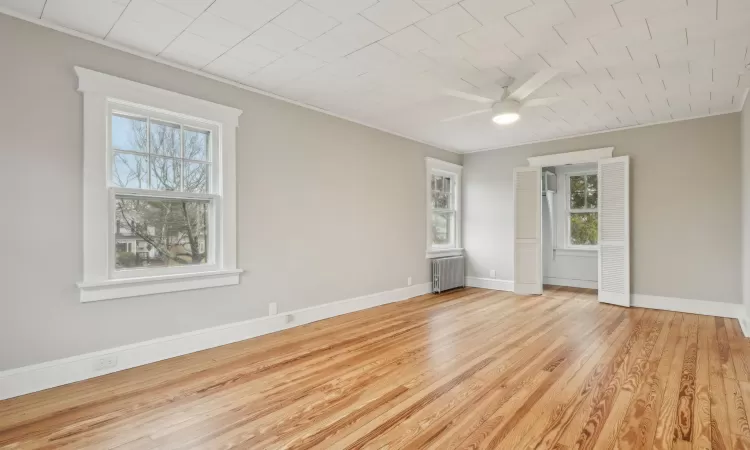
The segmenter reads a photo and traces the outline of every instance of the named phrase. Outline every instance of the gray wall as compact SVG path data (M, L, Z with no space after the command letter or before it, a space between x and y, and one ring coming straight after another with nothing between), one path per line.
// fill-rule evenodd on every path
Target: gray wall
M498 279L512 280L513 207L512 168L528 165L526 158L531 156L613 146L615 156L629 155L631 159L631 287L632 293L692 299L741 303L740 196L741 183L740 164L740 114L731 114L707 118L606 133L464 155L464 240L468 258L468 275L487 278L491 269L496 269Z
M277 302L281 312L406 286L409 275L416 284L429 281L425 256L425 155L460 163L460 156L308 110L5 16L0 14L0 187L4 193L0 231L3 252L0 291L0 370L6 369L266 315L269 302ZM81 304L75 283L82 278L81 206L82 188L82 97L76 90L75 65L243 109L238 132L237 178L238 182L238 263L245 271L238 286Z

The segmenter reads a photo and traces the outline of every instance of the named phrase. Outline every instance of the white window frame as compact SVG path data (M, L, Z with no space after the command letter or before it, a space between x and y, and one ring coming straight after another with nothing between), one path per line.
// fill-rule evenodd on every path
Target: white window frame
M575 209L571 209L570 179L572 176L593 175L598 175L597 168L589 169L575 170L564 173L564 184L565 194L563 195L565 203L564 209L565 213L564 228L564 248L571 250L582 250L593 251L598 250L598 244L588 245L572 245L571 238L570 222L572 213L589 213L594 212L599 213L598 202L597 203L597 208ZM597 195L598 198L598 190Z
M235 178L236 132L240 110L86 69L75 67L79 82L78 90L83 93L83 137L84 165L83 170L83 280L78 283L81 301L85 302L238 284L241 271L236 264L236 182ZM113 111L143 115L211 131L212 141L211 156L210 193L206 194L144 190L116 187L111 185L112 155L110 132L111 121L110 116ZM115 195L202 200L210 200L209 250L206 264L171 268L115 270L114 250L115 246Z
M448 256L457 256L463 254L461 224L461 211L462 207L461 202L462 190L462 166L450 163L429 157L425 158L426 164L426 250L426 259ZM453 245L433 245L432 226L432 190L431 181L433 175L437 175L451 178L455 192L454 196L455 204L455 220L454 241Z

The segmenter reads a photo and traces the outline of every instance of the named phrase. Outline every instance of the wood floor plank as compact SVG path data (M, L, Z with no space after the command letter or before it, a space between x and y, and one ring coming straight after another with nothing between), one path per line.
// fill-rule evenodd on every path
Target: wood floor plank
M656 431L654 439L654 449L663 450L672 449L675 441L675 424L677 420L680 394L680 387L682 379L685 356L688 351L689 330L695 323L697 319L692 315L685 315L679 329L679 338L670 365L663 374L665 380L662 397L662 405L656 425Z
M647 321L644 325L644 338L625 355L625 359L615 372L609 381L592 400L592 410L587 421L576 440L576 447L583 449L593 449L602 436L602 432L607 425L609 417L614 411L615 401L620 392L639 369L638 364L649 357L661 330L663 323L659 319L663 315L659 312L649 311L642 320Z
M698 333L698 340L695 382L695 398L693 432L693 444L692 448L698 450L711 448L710 402L709 393L709 364L708 360L709 342L709 331L711 324L710 317L702 315L699 319L700 323Z
M662 351L654 350L644 374L644 382L639 387L622 423L617 442L613 445L615 449L641 449L645 450L653 448L657 423L662 404L665 382L664 374L668 372L680 335L683 315L675 314L664 331L667 335Z
M584 347L581 351L572 352L571 358L567 358L553 368L555 376L548 377L547 382L552 383L546 391L555 393L555 395L545 395L537 399L532 407L510 427L506 424L505 428L502 432L504 438L499 442L499 446L505 446L511 448L525 448L531 444L526 442L530 436L537 436L549 421L554 421L562 411L557 408L565 394L574 395L575 391L565 391L570 386L580 384L575 377L583 377L589 373L591 368L596 364L612 343L622 335L624 314L620 308L611 308L612 319L602 324L603 328L600 333L590 337L586 336L580 344ZM496 434L497 438L501 436L500 432ZM433 448L442 448L437 445Z
M708 320L713 325L704 330L708 336L708 341L709 349L708 353L709 373L709 394L711 423L711 440L712 448L724 450L733 448L732 439L729 426L727 399L724 386L724 369L721 361L720 348L718 337L716 322L713 317Z
M750 448L750 357L750 348L736 320L599 304L594 290L547 286L542 296L518 296L513 293L470 288L426 296L333 318L280 332L0 402L0 449L108 449L132 450L197 448L318 449L400 448L419 449L481 448L486 449L713 449Z
M734 363L724 318L716 317L715 320L719 355L722 371L722 377L736 379L737 377L735 371Z
M626 342L630 335L632 325L629 321L625 312L620 312L619 319L625 319L620 324L617 331L599 345L596 351L586 363L578 369L570 379L563 380L559 388L559 394L552 398L550 406L534 425L526 434L519 448L549 449L555 447L568 447L558 443L562 435L579 410L605 372L606 362L614 359L622 343ZM637 314L633 319L637 321L641 317Z
M533 331L533 335L529 335L519 340L512 342L508 351L504 351L497 362L502 376L495 378L495 386L502 386L506 384L509 378L517 374L530 360L529 356L540 354L557 339L555 331L558 327L550 327L551 321ZM336 445L345 448L357 448L357 442L362 442L365 436L375 436L387 428L394 427L402 420L409 417L420 409L414 404L424 404L422 399L429 398L434 399L428 395L432 387L428 387L422 392L416 392L412 398L399 408L389 411L355 432ZM489 367L490 372L494 367ZM561 319L567 316L560 316Z
M679 386L679 390L673 436L673 448L680 450L691 448L693 443L694 435L695 393L695 387L696 369L698 349L698 331L700 318L697 316L690 316L690 324L688 337Z
M629 361L634 361L632 353L638 351L645 341L651 319L657 313L648 309L633 326L631 333L627 341L617 348L617 352L604 368L601 376L593 386L581 405L565 426L556 444L572 448L584 448L592 446L598 437L602 424L600 420L607 409L615 386L621 382L628 370Z
M601 430L598 447L614 448L620 440L620 430L623 425L632 402L640 389L648 381L648 372L652 359L658 359L668 338L671 325L674 314L667 312L661 312L656 320L656 323L635 361L619 391L615 396L610 412Z
M724 378L724 385L726 398L727 416L730 432L735 436L750 439L750 426L748 419L747 410L744 401L742 390L738 381L730 378Z

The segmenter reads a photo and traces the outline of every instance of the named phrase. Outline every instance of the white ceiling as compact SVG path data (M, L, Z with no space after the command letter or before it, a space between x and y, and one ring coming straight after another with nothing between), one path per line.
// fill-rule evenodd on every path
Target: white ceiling
M750 40L750 0L223 0L0 0L0 6L31 16L316 107L370 125L454 151L465 152L638 125L739 111L750 83L748 44ZM442 87L487 95L496 94L509 77L524 78L550 65L563 72L531 97L559 95L565 99L551 106L524 110L520 121L504 128L491 122L489 113L442 124L441 119L482 108L480 104L439 94Z

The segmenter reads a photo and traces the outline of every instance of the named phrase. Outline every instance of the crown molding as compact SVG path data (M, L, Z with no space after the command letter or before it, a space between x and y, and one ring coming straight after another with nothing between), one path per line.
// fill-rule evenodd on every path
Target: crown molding
M680 122L692 120L738 113L742 111L744 103L750 89L746 89L743 99L742 105L737 109L714 114L708 114L684 118L662 121L651 123L597 131L585 133L567 135L554 138L523 142L515 144L497 147L489 147L481 149L457 152L461 154L468 154L519 147L527 145L551 142L576 138L594 135L635 129Z
M321 113L395 136L435 148L457 154L462 154L462 152L431 142L418 139L347 116L306 103L246 85L178 63L119 44L111 42L65 27L58 25L44 19L32 17L14 11L6 7L0 6L0 13L21 20L91 42L181 70L251 92L262 95L300 107Z

